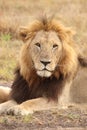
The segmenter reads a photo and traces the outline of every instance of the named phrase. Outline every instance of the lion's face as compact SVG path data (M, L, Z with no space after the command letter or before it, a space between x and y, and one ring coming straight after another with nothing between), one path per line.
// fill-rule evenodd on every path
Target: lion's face
M38 31L30 44L30 50L32 62L37 74L42 77L50 77L53 73L55 70L57 66L59 61L62 54L62 44L56 32L54 31L48 31L40 30L42 31Z
M43 77L48 77L52 76L57 78L57 80L60 76L60 74L62 74L64 78L71 74L71 78L73 78L77 70L78 63L77 58L77 53L75 50L75 44L72 37L74 33L73 32L70 28L65 27L57 21L55 20L48 20L44 19L40 21L36 21L30 25L25 27L21 28L19 34L21 38L25 43L22 47L20 55L19 63L20 71L21 75L28 81L30 82L34 82L38 76Z

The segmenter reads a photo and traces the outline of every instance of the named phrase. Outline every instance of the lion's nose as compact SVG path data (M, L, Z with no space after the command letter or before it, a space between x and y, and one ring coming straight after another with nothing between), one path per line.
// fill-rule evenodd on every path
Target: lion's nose
M51 63L51 61L39 61L46 66L47 65Z

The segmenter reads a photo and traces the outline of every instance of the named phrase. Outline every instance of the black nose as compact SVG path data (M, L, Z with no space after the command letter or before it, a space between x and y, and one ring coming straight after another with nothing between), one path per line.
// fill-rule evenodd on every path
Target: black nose
M46 66L47 65L51 63L51 61L39 61Z

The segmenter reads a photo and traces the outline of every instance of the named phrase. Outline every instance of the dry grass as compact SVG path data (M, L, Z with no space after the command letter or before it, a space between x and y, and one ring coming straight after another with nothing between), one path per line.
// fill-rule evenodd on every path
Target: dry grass
M10 81L13 79L13 71L16 65L16 57L17 57L21 42L17 40L17 33L19 26L24 25L25 25L29 22L30 22L36 17L42 13L44 12L48 12L51 14L55 14L55 17L62 21L68 26L72 26L77 31L76 40L77 43L87 44L87 28L86 30L87 24L87 1L85 0L44 0L37 0L39 1L31 0L6 0L0 0L0 78L1 80Z
M1 39L0 46L0 80L2 80L11 81L13 78L13 71L16 66L17 62L17 56L19 52L18 50L19 50L21 42L17 41L18 40L13 41L9 40L8 41L3 39L2 41Z

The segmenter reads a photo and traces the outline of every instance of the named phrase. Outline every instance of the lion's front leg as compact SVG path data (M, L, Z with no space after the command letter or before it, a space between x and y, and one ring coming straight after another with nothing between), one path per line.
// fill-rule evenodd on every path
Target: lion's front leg
M18 115L27 115L33 113L35 111L45 110L53 108L56 108L57 107L57 103L50 101L52 102L48 102L47 99L41 98L36 98L38 99L34 99L26 101L19 105L17 105L13 107L10 108L7 112L7 114Z
M17 105L17 103L15 101L11 100L8 101L4 103L1 103L0 106L0 114L6 114L9 108L11 108L13 106Z
M58 108L61 109L65 109L72 105L72 103L70 101L70 90L72 82L67 82L69 83L66 83L62 92L62 93L59 98L58 103Z

